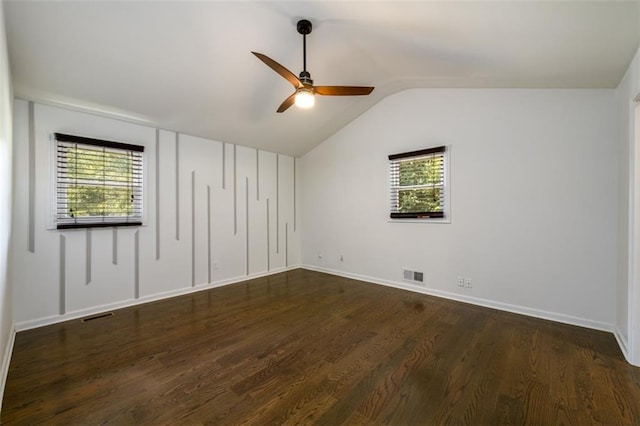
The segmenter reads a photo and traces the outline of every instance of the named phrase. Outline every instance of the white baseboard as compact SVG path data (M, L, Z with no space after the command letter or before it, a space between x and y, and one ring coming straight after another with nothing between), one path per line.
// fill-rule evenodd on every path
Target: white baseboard
M11 327L11 329L6 347L3 356L2 361L0 381L0 406L2 404L10 363L12 354L15 341L16 333L15 327Z
M612 324L592 320L578 317L521 306L463 295L435 289L415 286L400 282L389 281L363 275L344 272L311 265L301 265L302 268L334 275L401 289L457 301L490 308L528 316L602 331L613 332L614 328Z
M61 315L56 315L15 323L15 331L22 331L76 319L124 308L151 302L189 294L254 279L272 275L294 269L300 268L299 264L282 268L273 269L269 271L242 276L232 278L213 282L175 290L144 296L137 299L132 299L69 312Z
M632 362L628 348L628 343L626 338L620 331L616 326L613 332L613 333L624 356L626 360L630 363L632 363Z

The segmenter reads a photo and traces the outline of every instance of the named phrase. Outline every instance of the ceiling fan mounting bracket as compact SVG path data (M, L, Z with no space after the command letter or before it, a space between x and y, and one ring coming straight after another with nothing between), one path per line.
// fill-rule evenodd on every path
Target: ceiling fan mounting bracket
M308 20L304 19L297 21L297 32L303 35L307 35L311 33L312 29L312 23Z

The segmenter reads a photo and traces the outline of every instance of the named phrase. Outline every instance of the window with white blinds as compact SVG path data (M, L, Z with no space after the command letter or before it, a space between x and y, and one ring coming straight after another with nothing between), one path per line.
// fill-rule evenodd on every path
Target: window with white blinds
M422 150L389 155L390 173L390 218L395 219L443 218L447 217L446 206L446 150L446 146L442 146Z
M142 224L143 202L143 157L144 147L136 145L55 133L56 153L56 229L119 226L133 226Z

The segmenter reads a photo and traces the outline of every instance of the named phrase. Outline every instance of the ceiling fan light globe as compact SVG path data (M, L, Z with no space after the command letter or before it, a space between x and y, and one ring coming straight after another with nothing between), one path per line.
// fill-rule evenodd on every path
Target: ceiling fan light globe
M305 108L305 109L313 107L315 103L315 96L311 91L307 90L299 90L295 97L295 105L300 108Z

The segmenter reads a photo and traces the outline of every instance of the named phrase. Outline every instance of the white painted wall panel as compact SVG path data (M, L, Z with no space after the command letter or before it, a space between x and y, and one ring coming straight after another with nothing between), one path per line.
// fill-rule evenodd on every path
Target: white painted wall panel
M15 192L24 195L14 201L13 246L14 292L14 317L17 321L37 315L41 317L59 315L59 260L58 254L59 242L57 236L46 231L45 226L48 217L46 212L49 202L49 163L50 147L47 133L38 122L45 114L39 105L33 106L34 134L35 145L32 153L35 157L34 194L30 196L29 185L30 176L28 164L29 154L29 105L25 103L16 109L14 116L14 127L20 130L14 136L16 151L14 158L15 176L16 181ZM33 220L35 229L41 230L34 235L34 252L29 251L29 227L30 220L29 197L34 196ZM29 300L29 303L19 303L20 300ZM17 139L22 135L26 139ZM18 163L19 159L25 162Z
M285 255L284 238L284 227L282 203L282 191L279 185L281 181L282 160L282 156L276 154L276 167L274 173L275 184L274 185L275 193L273 197L274 229L273 227L272 229L275 241L273 243L275 246L275 252L272 252L271 259L272 268L284 268L285 262L284 253Z
M280 231L282 258L281 262L283 262L280 266L285 267L291 264L292 250L295 250L295 246L292 245L293 225L293 209L283 209L282 206L292 206L294 202L294 187L293 183L294 179L294 165L293 167L294 160L292 157L280 156L279 161L279 175L278 180L280 189L279 193L280 211Z
M145 265L154 266L140 269L140 295L148 295L176 291L184 287L186 283L190 283L191 275L190 261L186 253L187 246L185 242L176 240L176 159L175 154L176 136L174 132L160 130L158 135L159 183L158 188L159 238L156 237L156 201L155 178L154 161L149 164L149 178L148 220L148 227L140 228L142 241L152 243L140 245L140 261ZM155 246L159 243L159 252Z
M237 186L236 190L237 202L237 233L236 238L240 239L242 249L238 256L244 259L242 270L243 275L249 275L251 258L252 257L249 248L251 243L252 237L249 232L250 225L249 221L250 213L249 214L250 199L255 198L256 190L256 166L255 157L256 153L255 149L238 146L236 152L237 157L236 162L236 180Z
M181 215L186 227L181 233L181 239L188 243L192 258L190 257L192 272L191 282L195 286L209 283L209 251L210 231L209 227L211 223L208 219L209 214L207 188L210 188L209 197L215 193L215 189L221 185L220 181L221 175L217 171L221 166L221 143L209 141L204 139L181 135L180 139L181 149L181 164L185 166L182 174L184 183L181 187L186 190L181 191L181 205L186 206Z
M261 155L260 151L254 149L247 163L254 162L253 169L247 176L250 190L248 198L249 206L249 233L250 237L248 242L250 255L249 262L249 269L250 273L256 271L267 270L267 238L266 231L267 227L266 210L266 200L260 192L261 188L261 170L262 164L260 164Z
M90 231L91 247L90 251L91 255L87 261L87 230L77 230L61 232L65 239L66 248L65 259L65 291L66 299L65 304L67 312L73 312L113 303L123 300L132 299L134 295L133 253L133 229L119 229L117 241L118 247L118 265L113 265L112 247L113 241L111 228L95 228ZM89 265L90 275L86 273Z
M234 148L232 144L224 143L224 189L221 184L214 187L212 206L213 216L212 223L214 242L212 249L213 255L213 267L218 269L213 270L214 281L221 280L229 280L244 275L244 259L242 242L237 236L235 229L237 218L235 214L234 200L236 195L234 183L235 169Z
M293 224L289 231L290 238L289 263L291 265L301 264L302 254L301 244L302 234L301 230L302 226L299 213L301 210L301 189L302 185L299 185L301 173L298 158L293 158L293 172L292 174L294 178L293 187L293 210L291 214L291 220Z
M268 270L272 270L279 267L275 260L276 252L276 191L276 171L277 155L266 151L259 151L260 192L260 198L262 203L262 213L264 216L264 222L267 226L264 233L265 244L269 248L265 252L265 262L268 266Z

